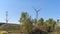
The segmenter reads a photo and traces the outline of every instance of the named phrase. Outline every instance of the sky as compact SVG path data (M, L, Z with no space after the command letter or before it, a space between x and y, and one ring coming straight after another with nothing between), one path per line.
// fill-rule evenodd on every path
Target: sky
M18 20L20 19L21 14L23 11L28 13L32 18L33 18L37 17L34 15L36 15L35 10L31 7L37 8L35 9L40 9L41 7L41 10L39 12L38 18L44 18L42 19L47 20L49 18L53 18L55 20L60 19L60 0L0 0L0 22L5 22L6 20L6 11L8 11L8 22L10 23L19 24Z

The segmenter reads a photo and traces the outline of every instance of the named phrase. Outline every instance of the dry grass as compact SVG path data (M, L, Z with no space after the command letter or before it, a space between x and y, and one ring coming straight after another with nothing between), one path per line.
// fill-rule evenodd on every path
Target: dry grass
M58 32L50 32L52 33L48 33L51 34L58 34Z

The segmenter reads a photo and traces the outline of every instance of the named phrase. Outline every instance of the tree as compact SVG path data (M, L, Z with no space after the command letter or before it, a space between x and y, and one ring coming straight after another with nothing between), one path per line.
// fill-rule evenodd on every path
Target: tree
M34 26L36 26L37 20L35 17L33 20L32 18L32 22Z
M44 19L42 18L40 18L36 24L38 26L42 26L44 23Z
M47 20L46 21L48 29L48 32L52 32L54 30L56 23L56 21L51 18L50 18Z
M19 21L21 23L21 27L19 28L23 29L21 30L27 34L29 34L30 33L33 26L32 20L31 17L26 13L28 12L22 12L21 17Z
M27 18L29 17L27 13L28 12L22 12L21 17L19 21L21 23L25 23Z

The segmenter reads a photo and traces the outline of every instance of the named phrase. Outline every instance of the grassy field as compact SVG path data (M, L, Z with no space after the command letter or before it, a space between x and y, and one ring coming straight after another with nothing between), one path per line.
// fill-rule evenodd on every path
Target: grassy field
M48 33L51 34L60 34L60 32L50 32L52 33Z

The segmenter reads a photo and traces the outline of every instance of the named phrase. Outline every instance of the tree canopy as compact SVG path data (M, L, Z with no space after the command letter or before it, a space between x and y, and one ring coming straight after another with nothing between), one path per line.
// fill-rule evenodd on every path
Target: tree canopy
M45 21L44 20L43 18L38 19L40 20L34 19L32 19L30 15L29 17L29 14L26 12L22 12L21 15L19 22L21 23L20 27L24 33L25 31L26 34L30 34L34 29L35 32L35 28L37 28L41 30L41 31L48 32L54 32L52 31L56 30L56 25L57 21L56 21L51 18L50 18Z

